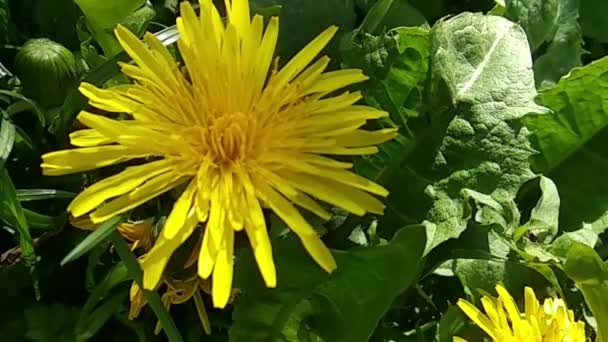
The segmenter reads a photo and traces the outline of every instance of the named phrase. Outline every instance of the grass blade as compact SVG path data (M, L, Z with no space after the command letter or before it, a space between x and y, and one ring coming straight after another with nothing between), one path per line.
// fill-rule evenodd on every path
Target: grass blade
M46 125L46 119L44 114L42 111L34 101L17 92L13 91L5 90L0 89L0 94L6 95L25 102L28 103L31 107L30 109L32 110L38 119L41 125L44 126Z
M0 168L4 168L3 167L12 149L14 143L15 133L15 127L6 117L4 111L0 117Z
M40 214L31 210L24 208L23 210L25 218L30 229L47 230L59 230L63 225L65 219L65 215L51 216Z
M40 298L40 294L38 285L38 281L35 268L36 258L34 251L34 245L25 216L24 211L17 199L16 191L9 174L5 168L0 169L0 194L2 194L0 201L0 219L3 220L12 227L19 233L19 241L23 258L28 269L32 277L36 298Z
M75 193L66 191L51 189L20 189L16 191L17 197L20 202L28 201L32 201L52 199L67 199L75 197L76 195Z
M64 265L76 259L85 254L99 244L104 241L115 231L119 224L123 222L126 217L122 215L118 215L106 221L99 226L96 230L91 233L82 241L61 261L61 265Z
M156 292L144 290L144 296L156 315L167 337L170 342L182 342L183 340L172 318L163 305L160 297ZM111 240L121 259L125 264L131 277L136 281L140 288L143 288L142 283L142 271L136 258L129 249L129 247L120 234L115 230L111 236Z

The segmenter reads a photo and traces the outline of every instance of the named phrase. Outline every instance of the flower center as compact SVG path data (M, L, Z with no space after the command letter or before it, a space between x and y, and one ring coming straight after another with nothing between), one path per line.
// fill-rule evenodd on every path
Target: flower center
M216 167L224 169L230 169L239 166L255 157L259 148L259 142L256 122L250 118L254 116L239 112L222 115L208 119L206 124L200 126L196 126L188 129L192 134L186 135L191 138L190 145L194 150L198 157L210 162Z

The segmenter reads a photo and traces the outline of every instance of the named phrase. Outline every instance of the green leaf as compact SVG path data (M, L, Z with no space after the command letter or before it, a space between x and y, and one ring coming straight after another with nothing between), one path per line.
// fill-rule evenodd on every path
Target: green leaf
M84 340L88 340L95 336L97 333L106 323L123 305L123 304L128 297L128 288L115 294L110 295L104 299L102 303L93 311L83 318L82 313L79 322L81 321L85 322L81 325L77 325L75 329L75 333L78 339Z
M583 223L579 229L573 231L565 232L558 237L551 243L550 250L551 253L560 257L564 258L574 242L579 242L593 248L595 247L598 241L599 235L603 233L608 227L608 211L602 215L602 216L592 223Z
M107 296L114 287L130 279L128 277L129 273L124 263L120 263L112 267L105 276L102 281L97 284L87 299L81 311L81 318L78 323L77 328L85 329L82 325L86 325L86 316L92 312L95 306Z
M51 189L20 189L16 191L17 197L20 202L28 201L32 201L52 199L68 199L72 198L76 196L76 194L71 192L59 190Z
M556 20L556 24L555 33L547 48L546 52L537 58L534 63L534 68L536 83L539 88L543 88L557 83L561 77L565 75L573 68L582 65L581 58L584 52L582 47L583 43L582 35L578 20L579 12L579 0L559 0L559 14ZM588 0L582 0L583 3Z
M78 309L74 307L69 307L59 303L54 303L51 305L38 305L25 310L25 316L27 323L27 332L25 336L28 340L43 342L54 341L75 341L75 338L73 329L78 317Z
M246 250L239 260L235 274L235 286L242 290L233 313L234 323L229 331L230 341L277 340L299 341L298 334L308 331L330 341L368 341L379 321L389 308L396 297L414 283L420 270L425 242L424 228L417 226L402 228L388 244L354 250L350 252L333 252L339 267L332 275L325 274L305 253L295 237L272 242L277 265L278 285L277 289L266 289L250 251ZM369 290L381 288L381 292Z
M393 171L398 168L414 147L413 137L407 126L408 117L417 116L420 110L426 81L428 76L430 45L429 34L427 30L416 28L398 28L382 36L377 37L366 33L357 34L350 43L349 49L342 52L345 66L362 69L371 79L363 85L362 92L367 103L389 112L392 119L382 125L387 126L392 126L396 123L400 128L400 134L394 139L380 146L380 152L370 156L365 156L358 160L355 166L357 172L381 184L386 184L389 180Z
M378 35L397 27L406 26L415 26L428 27L428 24L424 16L406 0L378 0L372 7L364 19L360 27L361 31Z
M257 8L261 8L281 5L280 22L280 31L277 46L276 56L280 56L280 62L285 63L303 47L326 28L332 25L337 25L340 29L328 46L327 51L333 51L338 47L338 43L342 34L348 32L354 28L356 19L354 4L354 0L326 0L322 1L296 0L251 0L251 6Z
M519 26L501 17L464 13L446 21L439 22L432 30L431 83L429 118L420 118L431 122L431 126L416 130L416 148L400 171L401 191L392 193L388 200L391 211L381 219L380 226L394 225L396 219L406 223L429 221L428 228L427 252L447 240L458 237L466 228L470 217L465 213L467 199L463 190L468 189L496 198L513 198L521 185L534 176L529 167L529 158L533 151L528 140L529 131L521 126L519 119L530 112L547 112L548 110L533 103L536 94L531 66L529 46L523 31Z
M391 8L395 0L379 0L368 10L366 15L359 29L364 32L372 33L376 33L382 30L381 24Z
M526 33L532 50L538 49L543 43L551 41L555 32L557 21L559 14L562 0L505 0L504 5L506 9L506 17L522 26Z
M536 85L541 88L557 83L560 77L566 74L573 68L581 65L581 55L583 54L581 29L578 22L579 12L579 0L506 0L506 17L522 26L526 33L533 52L538 52L539 56L535 59L534 66Z
M583 294L587 305L596 319L598 328L597 333L596 342L606 342L608 339L608 267L595 251L590 247L575 241L568 252L566 262L563 268L566 274L572 279Z
M156 13L152 7L147 6L143 6L132 13L125 18L121 24L126 27L137 36L140 37L146 32L149 22L155 17Z
M524 125L535 134L531 138L535 148L540 152L532 157L533 170L545 174L553 180L560 192L561 202L560 222L563 227L579 227L582 222L593 222L608 210L608 184L603 180L603 176L608 170L608 152L605 147L608 140L608 113L605 109L608 105L608 58L603 58L584 67L574 69L555 86L541 90L538 97L539 103L552 109L556 115L530 116L524 117ZM594 194L591 199L588 194Z
M21 94L14 91L4 90L0 89L0 94L6 95L8 96L24 102L28 104L33 113L35 114L39 121L42 126L45 126L46 124L45 114L42 111L34 101L26 97Z
M51 216L40 214L30 210L24 208L23 210L25 218L28 224L31 229L52 230L60 229L65 221L65 215Z
M379 153L359 158L355 164L355 170L360 174L396 192L401 191L401 185L391 183L400 182L397 171L403 167L404 162L414 148L416 142L408 126L408 120L423 111L425 88L428 78L430 47L429 31L424 29L404 27L395 29L381 36L375 36L361 31L355 32L342 42L341 54L344 68L360 68L371 78L360 86L367 104L389 112L391 117L382 121L380 125L386 127L399 127L399 133L396 138L379 146ZM328 239L336 246L342 246L353 229L361 222L361 218L350 215L345 223L329 234Z
M3 111L0 111L0 169L4 169L4 165L8 158L12 150L15 138L15 126L8 119Z
M584 35L605 43L608 42L608 23L604 14L608 13L608 2L601 0L581 0L580 7L580 21Z
M560 198L555 183L548 178L541 175L540 180L540 187L542 194L535 207L532 209L530 219L524 226L526 230L538 237L540 241L548 243L555 237L558 232L559 223L558 222L560 203Z
M14 126L15 130L15 134L14 145L18 147L23 145L25 147L31 151L34 151L35 147L34 143L31 138L23 129L18 126Z
M384 109L390 113L392 121L402 128L402 133L409 137L406 124L408 117L417 116L422 108L422 101L429 70L430 42L429 31L421 28L402 27L390 31L384 35L376 36L363 32L357 33L343 44L341 54L345 67L362 69L371 79L362 85L362 92L367 103L378 108Z
M112 57L121 52L122 49L115 37L113 31L116 25L122 22L136 10L144 5L145 0L110 0L106 1L88 0L74 0L83 12L87 20L88 26L92 34L101 47L107 57Z
M126 216L117 215L102 223L98 228L88 235L73 249L65 256L61 262L62 266L80 257L107 239L117 228L124 220Z
M457 306L453 305L448 308L442 316L438 326L436 338L437 342L452 342L453 336L456 336L457 333L464 328L467 322L467 318L465 315Z
M33 279L33 285L37 299L40 297L36 272L36 257L33 242L23 210L16 196L16 191L9 174L4 167L0 171L0 193L2 196L0 199L0 219L7 223L18 232L22 256L28 268Z
M467 230L457 239L437 250L471 250L484 251L493 257L459 256L453 263L455 272L462 282L466 292L474 298L479 298L479 294L476 290L481 289L491 293L498 282L505 283L508 288L519 290L524 286L538 285L543 287L548 282L560 293L562 292L560 284L554 272L546 263L559 261L557 257L547 251L548 244L557 231L557 217L559 209L559 198L554 185L550 180L539 177L537 184L540 189L539 198L536 205L532 210L529 221L520 227L521 215L511 194L505 193L495 194L496 200L492 197L469 190L463 191L470 198L469 203L473 200L475 205L467 210L474 219L469 221ZM533 243L529 237L533 235L537 237Z

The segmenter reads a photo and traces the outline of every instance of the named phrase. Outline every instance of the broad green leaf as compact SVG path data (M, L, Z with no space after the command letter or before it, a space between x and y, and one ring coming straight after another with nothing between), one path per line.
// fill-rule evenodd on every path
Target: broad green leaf
M457 335L464 327L468 319L465 315L457 306L453 305L448 308L445 312L441 318L437 331L436 338L437 342L452 342L453 336L457 336Z
M23 210L16 196L16 191L9 174L5 168L0 168L0 219L16 230L18 232L22 256L33 278L33 285L37 299L40 296L38 286L38 282L36 272L36 257L33 242Z
M379 0L372 6L362 23L360 29L361 31L378 35L397 27L406 26L415 26L428 27L428 24L424 16L406 0Z
M421 106L425 84L427 80L430 43L428 30L404 27L395 29L383 36L375 36L365 33L357 33L349 43L349 47L342 52L343 63L348 67L361 68L370 78L363 86L362 90L365 100L369 104L389 112L391 116L391 122L385 122L386 127L395 124L401 129L398 137L380 146L380 153L360 158L355 167L359 173L382 184L386 184L391 177L391 173L400 166L414 146L413 138L407 126L408 117L417 116Z
M121 215L117 215L100 224L98 228L88 235L75 247L65 256L61 262L62 266L80 257L107 239L117 229L118 225L124 221L125 217Z
M425 241L425 234L423 228L414 226L401 229L388 244L354 250L350 252L333 252L339 267L332 275L325 274L305 253L296 239L291 237L273 242L273 249L277 265L278 287L274 289L265 289L252 255L247 249L237 262L235 285L243 291L235 304L233 315L234 323L230 330L230 341L279 340L297 341L298 332L308 330L328 341L368 341L378 322L398 295L411 286L416 279L420 270ZM369 291L382 288L381 292Z
M608 21L606 21L606 13L608 13L608 2L601 0L580 0L580 21L584 35L605 43L608 42Z
M560 257L565 258L567 253L574 242L579 242L593 248L595 247L598 241L599 235L603 233L608 227L608 211L602 215L602 216L592 223L583 223L579 229L572 231L565 232L558 237L551 243L550 252Z
M136 10L125 18L121 23L121 24L127 28L137 36L140 37L146 32L149 22L155 17L156 13L153 8L146 5Z
M4 165L8 158L12 150L15 138L15 126L9 120L4 111L0 111L0 169L4 169Z
M122 22L136 10L144 5L145 0L109 0L105 1L89 0L74 0L80 8L86 17L89 29L96 40L102 48L106 57L112 57L123 51L114 35L113 31L116 25Z
M536 50L545 42L551 41L555 32L556 25L560 10L562 0L505 0L503 5L506 9L506 17L522 26L526 33L532 50Z
M504 15L508 18L522 26L526 33L533 52L539 51L539 56L535 59L534 66L536 85L541 88L557 83L560 77L566 74L574 67L581 65L581 57L583 53L581 28L578 22L579 12L579 0L505 0L506 11Z
M408 117L417 116L422 107L425 84L428 78L430 47L429 31L424 29L411 27L401 27L390 31L383 35L377 36L364 32L355 33L348 41L342 43L341 56L345 67L362 69L370 79L362 85L362 92L367 103L387 111L391 114L391 120L402 129L402 133L409 137L406 124Z
M454 106L463 105L474 114L488 116L492 110L494 117L503 120L518 119L531 112L547 113L547 110L534 103L535 91L531 67L530 52L524 31L518 25L503 18L478 14L464 13L449 20L440 22L433 30L432 43L433 48L432 59L434 93L439 93L438 87L445 85Z
M400 185L390 183L401 183L396 171L403 167L403 163L415 146L415 141L407 123L410 118L418 116L423 110L425 89L428 78L430 47L429 30L412 27L400 27L378 37L360 30L354 32L342 41L341 52L343 68L360 68L370 79L359 86L367 104L389 112L391 117L382 121L381 125L387 127L399 126L399 133L396 138L379 146L379 153L359 158L355 164L355 169L358 173L383 185L395 192L401 191ZM361 218L350 215L345 223L329 234L328 239L336 246L340 246L347 238L355 227L361 222ZM413 224L419 222L407 222Z
M24 337L28 340L40 342L55 341L76 341L74 333L74 325L77 320L79 311L77 307L69 307L59 303L55 303L51 305L45 305L43 304L26 309L24 313L27 324L27 331Z
M427 252L447 240L458 237L466 228L469 217L465 215L466 201L463 190L469 189L488 196L514 197L521 184L534 176L529 167L529 158L533 151L528 141L529 131L521 126L519 119L530 112L548 112L534 103L535 90L528 42L522 28L503 18L478 14L464 13L446 21L439 22L432 30L431 77L431 95L432 107L428 109L431 126L416 131L416 148L400 171L400 191L393 191L388 200L390 210L379 226L395 224L395 218L410 223L426 220L432 223L428 229Z
M262 8L281 5L280 18L280 28L276 55L280 57L280 62L284 64L303 47L326 28L332 25L337 25L340 29L330 43L327 50L332 53L337 48L341 35L354 29L356 17L354 5L354 0L327 0L321 1L299 0L252 0L251 5L257 8Z
M587 305L596 319L598 328L597 333L596 342L606 342L608 339L608 266L591 247L575 242L568 252L566 262L563 268L566 274L572 279L583 294Z
M495 193L493 197L468 190L464 190L465 195L475 203L475 207L469 209L474 219L469 221L469 226L459 239L444 247L451 249L459 248L466 249L474 248L480 251L487 251L493 258L478 258L472 259L460 258L454 261L455 271L469 294L475 298L480 295L475 290L493 291L495 284L502 282L516 290L533 283L542 284L549 283L560 293L562 292L560 284L554 272L546 263L560 261L557 257L547 251L547 245L557 232L557 217L559 210L559 197L553 183L547 178L539 177L537 184L540 189L539 198L530 215L528 222L520 227L521 215L512 196L505 192Z
M524 118L525 126L534 133L531 138L535 148L540 152L532 157L532 166L534 171L545 174L553 180L560 192L561 202L560 222L563 227L580 227L582 222L593 222L608 210L608 185L602 177L608 170L608 152L605 147L608 140L608 86L608 58L603 58L584 67L574 69L555 86L541 90L538 97L539 103L552 109L556 114L539 116L531 115Z
M581 30L578 19L579 13L579 1L584 2L588 0L559 0L559 14L556 19L555 33L544 54L535 59L534 68L536 83L539 88L543 88L557 83L561 77L567 74L571 69L582 65L581 56L585 53L582 47L583 41Z

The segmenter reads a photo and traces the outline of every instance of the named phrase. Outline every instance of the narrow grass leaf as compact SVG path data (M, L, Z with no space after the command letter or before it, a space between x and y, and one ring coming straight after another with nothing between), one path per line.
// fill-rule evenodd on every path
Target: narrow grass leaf
M126 217L119 215L107 220L103 223L94 231L90 234L82 241L70 252L64 258L61 262L61 265L64 265L76 259L85 254L96 246L104 241L115 231L119 224L123 222Z
M20 189L16 191L17 197L20 202L28 201L32 201L52 199L69 199L75 197L76 195L75 193L66 191L51 189Z
M9 174L6 169L0 169L0 193L2 196L0 199L0 220L4 221L12 227L18 232L22 256L29 271L32 277L35 294L38 299L40 296L35 266L36 262L36 256L34 250L34 245L24 213L23 209L17 199L16 191Z
M162 303L160 296L156 292L152 291L144 290L144 296L147 301L156 315L167 337L169 342L182 342L183 340L171 316ZM117 232L115 230L111 236L111 240L119 256L126 266L131 278L135 280L142 289L142 278L143 274L138 261L131 251L121 235Z
M0 168L4 168L3 167L13 147L15 136L15 126L11 123L2 111L0 119Z

